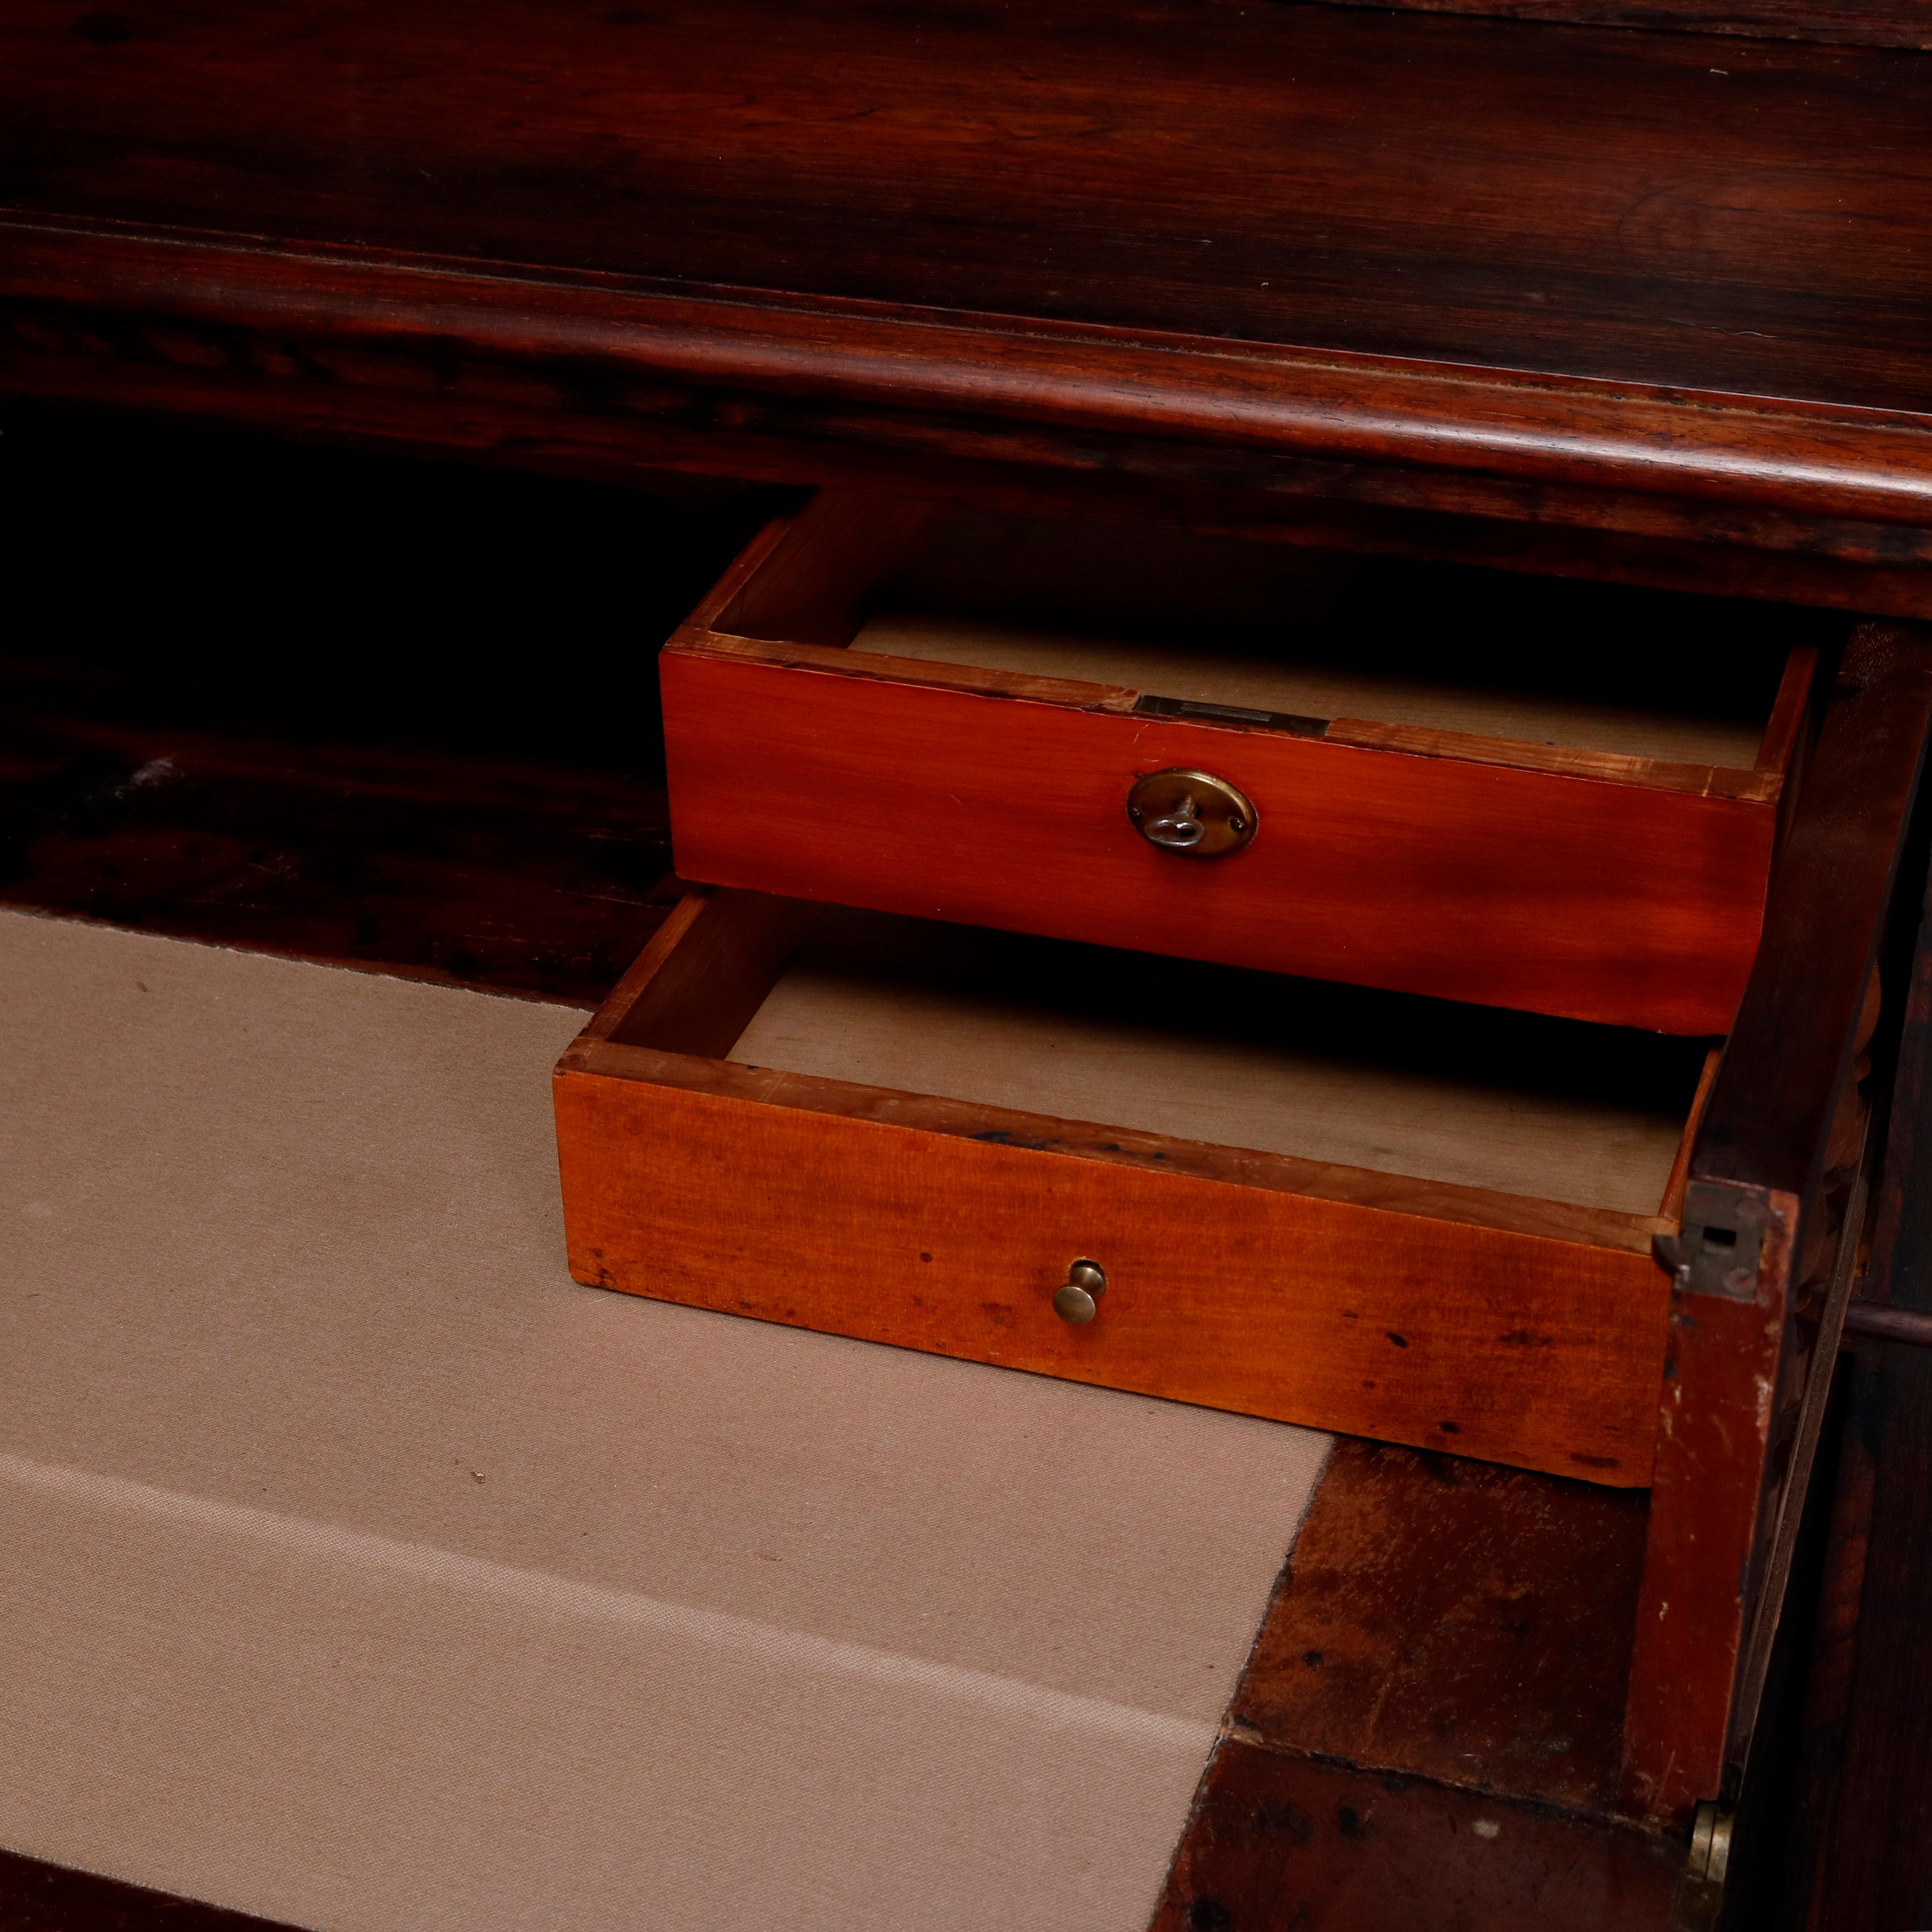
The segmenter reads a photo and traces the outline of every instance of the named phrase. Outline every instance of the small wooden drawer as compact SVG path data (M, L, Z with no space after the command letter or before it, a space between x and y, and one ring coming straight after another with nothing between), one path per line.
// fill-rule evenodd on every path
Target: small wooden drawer
M1715 1056L1684 1040L743 892L699 889L685 898L558 1069L556 1100L569 1258L578 1280L663 1299L1628 1486L1649 1480L1670 1286L1649 1255L1652 1234L1674 1223L1691 1117ZM1081 1260L1105 1273L1096 1319L1077 1325L1055 1312L1054 1295Z
M829 494L760 536L662 654L661 671L676 867L687 879L1685 1034L1722 1033L1735 1012L1759 934L1783 782L1801 735L1819 635L1834 621L1765 607L1312 553L1280 545ZM1234 786L1258 818L1250 843L1214 859L1156 848L1129 818L1130 789L1161 771L1206 772Z

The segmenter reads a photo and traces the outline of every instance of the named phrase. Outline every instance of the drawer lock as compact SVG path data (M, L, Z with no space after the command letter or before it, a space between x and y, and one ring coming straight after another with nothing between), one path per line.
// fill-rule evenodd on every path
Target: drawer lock
M1097 1300L1105 1292L1106 1277L1103 1269L1090 1260L1080 1259L1070 1265L1067 1281L1054 1292L1052 1304L1055 1312L1069 1323L1080 1326L1093 1322L1097 1313Z
M1144 776L1133 785L1126 800L1129 820L1150 844L1161 850L1195 857L1218 857L1238 850L1253 838L1258 822L1255 808L1244 794L1227 781L1196 770L1171 769Z

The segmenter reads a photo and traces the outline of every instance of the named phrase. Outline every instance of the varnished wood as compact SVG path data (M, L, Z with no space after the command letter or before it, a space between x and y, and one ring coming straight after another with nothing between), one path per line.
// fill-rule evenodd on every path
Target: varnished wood
M688 879L1688 1034L1725 1032L1750 968L1776 826L1778 767L1730 771L1354 719L1334 720L1319 736L1138 712L1132 688L840 647L908 542L934 527L924 506L866 507L829 496L768 536L660 658L676 864ZM1246 850L1210 864L1154 850L1126 818L1125 796L1137 776L1169 767L1205 770L1237 785L1258 807L1261 830ZM1789 758L1809 682L1809 651L1782 684L1760 757ZM1205 589L1196 625L1211 631L1217 617ZM788 640L792 617L815 641Z
M1642 1250L1651 1221L1093 1126L691 1057L650 1043L626 1021L677 957L669 942L558 1067L559 1137L572 1265L580 1280L670 1299L1398 1440L1453 1443L1467 1453L1628 1486L1646 1481L1664 1287ZM1049 1304L1069 1264L1088 1254L1110 1270L1104 1318L1084 1330L1062 1324Z
M71 347L282 381L295 355L343 383L394 382L454 342L476 357L464 382L486 412L523 406L554 418L597 371L620 379L608 412L686 422L718 412L719 388L775 392L777 400L724 419L836 441L920 440L938 454L1049 459L1066 430L1232 452L1221 472L1241 475L1240 454L1405 466L1385 486L1364 479L1351 494L1418 507L1527 517L1529 502L1485 480L1497 470L1556 519L1663 536L1714 533L1742 511L1771 518L1760 535L1829 544L1835 524L1852 556L1885 565L1923 563L1932 468L1911 399L1853 413L1794 382L1795 395L1768 401L1698 386L1684 395L1593 375L1554 384L1518 374L1514 356L1492 371L1266 345L1147 339L1145 332L1042 322L948 326L817 298L742 299L641 289L625 278L512 270L488 275L434 257L415 266L338 249L311 253L21 220L0 224L7 271L0 280L21 349L56 355ZM967 435L937 419L964 410L986 425ZM1731 506L1706 525L1688 506L1703 500ZM22 356L22 387L32 384L37 358ZM1214 469L1176 455L1168 470Z
M262 23L236 1L129 14L112 38L80 33L54 0L21 0L0 51L10 142L1 194L19 209L764 290L1121 327L1917 410L1926 388L1912 304L1924 80L1900 54L1566 28L1526 35L1508 22L1296 6L1190 9L1128 16L1094 0L1025 20L971 5L941 17L839 3L798 14L755 2L548 17L541 34L508 1L402 19L362 0ZM1793 191L1738 202L1738 175L1774 172ZM384 85L400 62L414 84Z
M1607 1812L1616 1799L1624 1692L1647 1511L1643 1496L1382 1444L1338 1442L1228 1712L1230 1733L1252 1744L1596 1812Z
M1441 1784L1362 1772L1298 1754L1268 1751L1230 1738L1217 1750L1153 1923L1153 1932L1244 1932L1250 1928L1328 1932L1541 1932L1557 1924L1576 1932L1668 1932L1684 1850L1678 1843L1642 1831Z
M1817 41L1826 44L1932 50L1932 6L1925 0L1395 0L1395 4L1423 10L1475 14L1521 21L1612 25L1630 28ZM1340 0L1340 4L1368 4L1368 0Z
M1678 764L1604 752L1548 746L1342 717L1332 721L1323 736L1328 743L1401 753L1409 757L1452 760L1462 764L1490 765L1556 777L1590 780L1706 799L1725 799L1752 805L1774 805L1781 794L1782 770L1762 766L1748 772L1716 766Z
M1768 1514L1763 1496L1791 1304L1789 1256L1772 1245L1764 1258L1760 1294L1742 1303L1708 1295L1675 1298L1626 1725L1624 1809L1682 1826L1699 1802L1718 1796L1722 1787L1738 1666L1759 1577L1754 1570Z
M1707 1053L1690 1110L1685 1135L1668 1181L1659 1210L1660 1218L1669 1222L1680 1220L1695 1139L1721 1058L1721 1046L1714 1046Z
M398 18L352 0L277 22L161 6L92 34L38 0L10 14L0 72L9 142L0 194L14 208L0 277L19 356L9 382L229 413L413 416L416 432L538 463L647 422L671 437L739 439L748 476L780 445L1133 471L1417 507L1850 556L1893 571L1924 557L1922 75L1907 54L1297 5L1123 14L1094 2L1047 17L970 8L940 20L844 4L798 13L756 4L557 16L538 34L509 2ZM440 392L413 412L394 392Z
M671 650L662 658L674 853L685 878L1163 952L1685 1034L1724 1032L1750 965L1774 824L1770 807L1439 758L1394 758L1297 736L1132 714L1126 705L1066 704L1098 688L1020 681L1004 696ZM1224 862L1187 862L1147 846L1124 812L1134 776L1168 767L1202 768L1240 787L1262 814L1255 844Z
M716 1058L728 1054L766 996L780 968L819 908L754 893L686 894L592 1020L585 1037L622 1045L634 1043L686 1055Z
M1809 1858L1797 1863L1802 1887L1779 1932L1847 1932L1871 1924L1916 1924L1932 1914L1932 1757L1927 1748L1932 1685L1922 1634L1932 1538L1932 1350L1883 1339L1857 1341L1850 1365L1845 1450L1837 1484L1802 1790L1814 1805ZM1932 1315L1928 1268L1932 1151L1932 897L1922 894L1864 1292L1874 1310Z
M1459 558L1498 569L1932 619L1932 536L1906 525L1760 511L1630 492L1290 457L1139 436L982 427L962 440L952 424L896 412L890 423L779 394L730 409L724 434L702 427L716 413L713 399L698 390L596 391L598 408L581 407L582 384L538 384L476 350L453 360L450 341L383 340L349 358L310 339L292 356L287 320L255 336L208 315L157 329L103 318L156 292L136 247L125 266L134 278L86 296L85 314L32 305L30 319L0 331L0 391L66 411L110 409L230 430L622 483L646 471L932 495L1013 507L1038 504L1238 530L1268 542L1332 546L1411 558ZM386 268L364 278L368 300L393 306Z
M1908 628L1867 625L1855 633L1838 672L1774 872L1760 953L1694 1141L1689 1176L1760 1200L1769 1219L1754 1292L1744 1299L1676 1289L1627 1730L1624 1803L1634 1811L1682 1820L1699 1800L1716 1797L1747 1746L1753 1712L1734 1705L1735 1677L1780 1500L1784 1471L1772 1450L1788 1432L1804 1344L1792 1322L1798 1294L1829 1264L1825 1178L1842 1100L1869 1029L1867 1004L1932 716L1932 640Z
M1756 760L1758 770L1788 775L1817 694L1816 684L1819 654L1816 646L1799 646L1791 652Z
M1872 623L1855 632L1831 690L1821 732L1772 888L1763 944L1710 1102L1693 1168L1694 1178L1748 1183L1807 1198L1822 1174L1835 1113L1861 1037L1862 1017L1932 718L1932 630Z

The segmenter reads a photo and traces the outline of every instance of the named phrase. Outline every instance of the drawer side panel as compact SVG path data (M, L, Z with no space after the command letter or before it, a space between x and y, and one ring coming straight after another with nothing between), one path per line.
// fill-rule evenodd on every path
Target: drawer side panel
M1649 1482L1668 1286L1648 1256L785 1107L571 1070L556 1077L558 1132L571 1270L578 1280L666 1300L1626 1486ZM1081 1257L1108 1271L1099 1318L1076 1328L1052 1312L1052 1294Z

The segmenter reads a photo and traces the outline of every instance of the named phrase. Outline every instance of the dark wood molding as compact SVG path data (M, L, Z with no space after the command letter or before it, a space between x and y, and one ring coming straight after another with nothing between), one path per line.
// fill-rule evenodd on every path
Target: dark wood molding
M539 467L672 464L892 488L1038 472L1205 489L1359 512L1372 524L1445 516L1779 556L1787 594L1859 608L1844 567L1864 572L1869 609L1921 612L1932 566L1932 358L1923 326L1932 69L1904 52L1292 3L1122 12L1102 0L1024 16L971 2L938 17L847 0L801 11L762 0L560 16L537 36L512 0L266 22L167 1L74 22L53 0L26 0L0 28L0 386L16 393L409 442Z
M1476 15L1516 21L1574 24L1818 42L1827 44L1932 50L1932 4L1920 0L1744 0L1730 6L1712 0L1331 0L1331 4L1396 5L1420 10Z
M765 434L1006 463L1064 464L1060 442L1100 436L1137 449L1219 456L1238 487L1326 489L1410 507L1599 524L1645 536L1697 538L1700 504L1720 508L1736 542L1841 550L1853 560L1897 569L1932 560L1932 416L1497 368L1485 369L1052 320L934 312L830 298L677 288L629 279L31 218L0 215L0 309L10 324L6 386L28 394L62 380L49 352L90 358L104 383L113 362L244 379L256 389L302 380L343 390L405 383L482 411L632 419L722 436ZM1363 466L1362 477L1309 475L1309 464ZM1533 505L1513 492L1555 492Z

